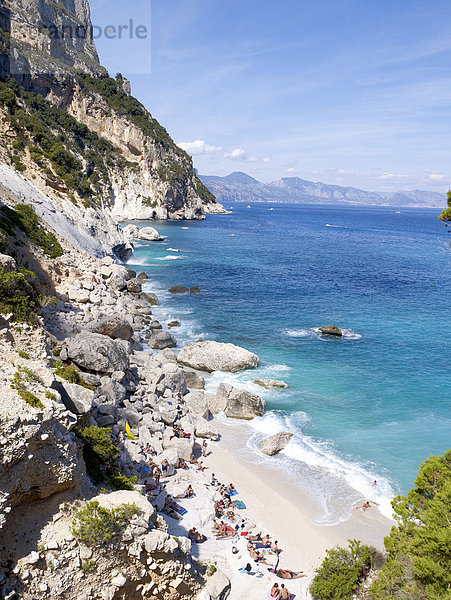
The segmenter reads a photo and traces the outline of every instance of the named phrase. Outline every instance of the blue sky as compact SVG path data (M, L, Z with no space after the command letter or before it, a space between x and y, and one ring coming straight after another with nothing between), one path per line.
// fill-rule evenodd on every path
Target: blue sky
M101 60L112 74L120 71L131 79L133 93L167 129L177 143L183 143L201 173L224 175L240 169L265 182L290 176L375 190L426 189L445 191L451 184L450 146L451 126L451 2L439 0L428 2L409 1L327 0L315 3L298 0L227 0L151 0L133 0L121 8L106 0L91 0L93 22L124 22L130 18L151 28L151 38L132 46L124 40L113 42L102 37L96 41Z

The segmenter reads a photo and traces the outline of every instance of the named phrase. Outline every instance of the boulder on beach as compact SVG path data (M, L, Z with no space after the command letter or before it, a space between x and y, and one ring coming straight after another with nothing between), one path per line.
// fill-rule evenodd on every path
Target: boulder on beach
M156 229L152 227L145 227L141 229L140 229L138 233L138 239L146 241L162 241L164 238L160 236L159 232Z
M328 325L327 326L323 326L319 328L319 330L322 334L331 335L339 337L343 336L343 333L341 329L336 326Z
M74 336L65 340L60 356L64 360L69 358L80 367L94 372L107 373L112 373L116 371L127 371L129 367L129 358L125 347L127 344L121 340L114 340L104 335L97 333L82 332Z
M255 379L254 382L256 384L267 389L276 388L282 388L284 389L289 387L287 383L282 380L268 379Z
M173 294L183 294L189 292L189 288L182 286L172 286L168 291Z
M210 372L219 370L220 371L236 372L248 368L255 368L259 362L258 356L238 346L228 343L221 343L213 341L203 340L189 343L182 349L178 355L178 360L180 364L199 370Z
M159 304L159 300L156 294L147 292L142 292L140 296L141 299L146 301L152 306L157 305Z
M276 454L286 447L293 435L292 433L288 432L281 432L267 438L260 444L260 448L263 453L267 455L271 456Z
M160 350L168 348L175 347L176 345L176 341L174 337L170 333L166 331L160 331L156 333L153 333L149 339L148 343L151 348Z
M265 405L264 400L257 395L245 390L237 388L227 383L221 383L216 394L216 399L217 407L225 413L227 417L245 419L249 420L257 416L263 416Z

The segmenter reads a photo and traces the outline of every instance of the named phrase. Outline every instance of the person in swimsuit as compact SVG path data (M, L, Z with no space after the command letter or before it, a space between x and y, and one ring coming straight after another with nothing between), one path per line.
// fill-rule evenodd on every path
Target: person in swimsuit
M275 572L277 576L283 579L297 579L302 577L306 577L306 576L302 571L298 572L296 572L286 569L279 569Z
M288 590L284 585L285 584L281 584L281 586L279 598L281 600L290 600L291 596L291 594Z
M274 583L270 591L270 594L271 598L275 598L277 600L280 598L280 589L278 583Z

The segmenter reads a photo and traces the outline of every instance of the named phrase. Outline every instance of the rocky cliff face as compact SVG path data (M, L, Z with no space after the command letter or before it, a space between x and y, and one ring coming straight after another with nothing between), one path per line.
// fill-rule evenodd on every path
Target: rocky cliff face
M53 104L65 111L109 143L111 160L105 162L102 180L95 192L95 203L98 209L118 220L133 219L204 219L206 213L224 212L223 208L200 181L194 171L191 158L175 144L165 130L139 102L131 96L128 82L124 79L111 79L99 62L92 34L89 6L85 0L4 0L0 13L0 78L11 74L26 90L40 94ZM20 161L27 167L22 174L26 177L41 175L36 183L45 194L54 191L52 168L46 165L40 170L37 165L29 172L29 156L26 151ZM91 161L74 147L68 149L79 159L79 170L85 180L92 179L96 157L91 154ZM60 185L55 188L60 196L70 197L80 205L86 204L87 195ZM27 147L31 147L35 141L35 131L20 136ZM2 140L7 156L12 154L7 138ZM97 146L93 154L101 152ZM72 32L65 35L60 32Z

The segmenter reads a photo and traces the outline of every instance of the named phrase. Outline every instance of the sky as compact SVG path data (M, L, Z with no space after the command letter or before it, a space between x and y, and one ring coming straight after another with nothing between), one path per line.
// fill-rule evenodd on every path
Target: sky
M176 143L188 151L201 175L225 175L233 171L243 171L264 182L293 177L379 191L411 189L447 190L451 184L450 143L451 123L451 3L447 0L418 1L320 0L316 1L288 0L131 0L126 4L102 0L90 0L94 23L125 23L144 24L150 34L143 40L111 40L100 34L96 42L102 64L113 74L120 71L131 80L132 92L166 128Z

